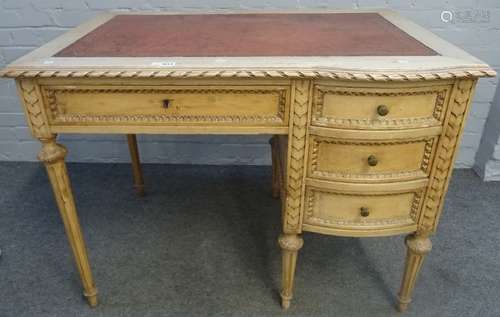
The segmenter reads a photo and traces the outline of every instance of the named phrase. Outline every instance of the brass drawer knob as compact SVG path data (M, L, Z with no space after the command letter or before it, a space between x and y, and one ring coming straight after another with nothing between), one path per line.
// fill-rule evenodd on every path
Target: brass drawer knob
M389 112L389 110L387 106L385 105L379 105L377 108L377 113L381 116L386 116Z
M369 216L370 212L369 213L369 208L365 207L361 207L360 210L360 214L362 217L366 217Z
M164 109L168 109L170 105L170 100L168 99L164 99L162 102L162 106Z
M374 155L370 155L367 160L369 166L376 166L378 164L378 160Z

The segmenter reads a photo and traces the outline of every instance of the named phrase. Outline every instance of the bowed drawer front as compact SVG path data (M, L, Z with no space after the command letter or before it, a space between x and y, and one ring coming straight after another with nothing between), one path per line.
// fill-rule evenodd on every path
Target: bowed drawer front
M406 184L399 186L399 184L387 186L381 185L373 185L369 187L361 185L358 189L355 184L350 188L343 188L342 184L331 183L325 186L316 184L306 187L305 210L303 224L304 229L308 231L319 232L338 235L364 236L384 235L411 231L416 229L421 208L422 198L425 186L425 182L419 182L415 188L408 187Z
M375 236L411 232L417 229L422 205L432 172L433 163L442 133L453 85L451 81L424 83L362 83L317 81L313 88L312 112L308 135L308 148L303 225L303 230L338 235Z
M445 105L447 104L452 85L444 85L410 86L406 85L364 86L360 85L354 86L342 83L338 85L319 84L314 87L314 101L312 115L312 124L318 126L327 126L341 128L382 129L399 129L438 126L442 123L445 111Z
M426 137L414 139L398 139L375 141L330 138L311 135L310 147L310 161L308 173L309 177L334 180L362 182L403 180L424 178L429 175L431 157L433 156L437 142L437 137Z
M221 87L207 86L110 86L106 87L78 86L44 86L43 92L50 109L48 118L55 124L119 124L124 122L142 124L193 124L226 125L230 124L249 125L288 126L287 107L289 96L289 86L225 86Z

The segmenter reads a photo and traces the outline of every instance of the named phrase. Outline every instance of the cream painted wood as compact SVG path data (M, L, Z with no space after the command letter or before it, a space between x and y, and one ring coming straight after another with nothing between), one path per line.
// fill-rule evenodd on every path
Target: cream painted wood
M474 78L486 76L495 76L496 72L483 62L390 10L321 10L300 10L301 13L377 12L399 28L440 54L435 56L359 56L318 57L274 56L252 57L181 57L163 58L159 57L137 58L77 58L54 58L53 55L79 38L106 22L117 14L182 14L182 12L130 12L104 13L61 36L9 65L0 75L15 78L20 76L29 77L72 77L115 78L132 77L171 78L257 77L286 78L322 78L367 81L415 81L458 78ZM224 13L287 13L286 10L274 11L246 11L224 11ZM222 13L218 12L203 12L205 14Z
M429 164L437 145L437 137L433 136L413 139L390 139L373 141L350 139L328 138L311 135L309 150L309 165L308 177L351 182L366 182L401 181L420 178L425 178L429 176L430 168Z
M76 262L76 266L80 275L84 290L83 294L87 299L90 306L93 307L97 306L97 290L94 283L83 235L81 231L70 183L64 159L68 150L55 142L55 136L48 138L41 138L42 146L38 156L39 160L44 162L53 190L55 197L72 251Z
M440 54L435 56L242 57L158 58L57 58L52 55L111 18L113 14L102 15L23 57L0 72L0 76L15 78L29 127L34 137L43 143L40 159L45 163L82 281L84 293L92 307L97 304L96 292L64 162L65 149L54 141L56 133L175 134L273 134L273 195L279 189L282 206L282 234L279 239L282 255L282 307L289 308L293 294L293 284L298 252L304 244L301 235L304 231L343 236L378 236L410 233L407 239L408 253L400 294L400 310L407 308L424 255L430 251L430 235L436 230L465 121L478 77L496 75L489 66L392 12L379 11L383 17ZM134 171L138 173L139 159L134 136L129 138ZM165 98L172 102L165 107Z
M407 247L407 254L404 273L399 295L398 310L402 312L406 311L411 300L411 295L415 286L417 276L422 266L426 254L430 252L432 248L432 244L429 238L425 235L412 234L407 236L405 240Z
M445 85L441 82L426 85L406 84L356 84L337 82L333 83L317 84L314 90L313 125L330 127L364 129L400 129L428 127L441 125L446 105L452 88L452 84Z
M366 191L362 189L347 191L328 189L321 187L307 186L305 195L306 199L303 224L303 230L307 231L346 236L382 236L416 231L418 218L421 210L424 187L416 188L412 190L397 190L391 191L382 188L383 192ZM336 183L332 183L333 188ZM371 185L374 187L379 185Z
M390 140L394 142L407 138L434 139L432 148L428 153L428 163L425 169L425 175L411 181L404 181L388 178L376 184L366 179L361 182L355 182L352 173L341 182L324 181L319 177L306 178L301 169L288 167L287 173L295 173L292 181L295 186L302 186L304 200L293 200L298 209L284 208L284 231L292 232L290 222L298 211L300 220L300 229L294 232L310 231L325 234L348 236L380 236L414 232L419 236L427 236L434 232L443 206L443 199L448 185L453 164L466 116L470 106L476 80L457 80L452 82L432 82L438 85L444 84L450 87L443 102L440 116L434 116L439 125L428 125L424 120L416 124L394 129L368 127L364 126L335 128L314 126L314 111L306 128L308 137L303 141L295 141L299 146L289 145L288 158L295 162L299 160L308 164L309 168L314 164L313 146L315 138L326 138L339 142L346 140L359 143L351 153L362 152L365 144ZM417 274L422 264L423 256L414 254L409 250L401 292L399 310L406 309L410 300ZM288 307L292 295L293 279L290 275L294 272L297 253L291 254L284 248L282 307ZM360 166L346 158L346 165L334 165L333 161L328 168L334 169L343 167L350 172ZM402 151L394 151L399 158L393 164L409 164L409 156L400 155ZM301 94L299 103L303 105L314 99L313 90L309 90L309 97ZM350 83L352 87L365 89L366 83ZM301 153L304 147L311 149L308 156ZM290 207L290 196L287 192L286 203ZM330 86L339 86L343 84L332 81ZM292 107L298 101L292 98ZM330 159L343 159L332 155ZM301 136L302 127L296 133ZM373 221L367 221L371 214ZM393 84L396 90L400 85ZM409 103L416 107L420 105ZM297 118L293 115L291 121ZM290 175L286 179L290 181ZM374 211L377 217L373 217Z
M131 158L131 162L133 175L133 185L135 190L139 196L144 196L145 192L144 187L144 181L140 159L139 151L137 143L137 139L135 134L127 134L127 140L130 154Z
M291 300L293 296L293 290L295 271L298 251L302 248L303 244L303 240L300 236L293 234L283 234L278 239L280 246L282 250L282 288L280 294L282 301L282 307L287 310L290 306Z
M168 88L156 86L125 86L125 80L123 85L96 86L86 85L43 86L43 93L49 108L49 119L52 125L108 125L121 124L125 121L137 124L160 125L164 124L175 125L183 124L204 125L229 125L237 123L238 125L271 126L284 127L288 126L287 117L287 105L289 94L289 87L268 85L264 87L254 86L177 86L173 88Z

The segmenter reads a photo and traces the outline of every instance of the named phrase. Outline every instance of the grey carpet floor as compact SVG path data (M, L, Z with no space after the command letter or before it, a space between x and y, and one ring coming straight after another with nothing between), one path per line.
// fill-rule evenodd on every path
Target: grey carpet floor
M147 197L137 198L131 188L130 171L128 164L68 164L101 304L95 309L90 309L82 297L80 283L43 166L36 163L0 163L0 248L4 251L0 261L0 316L382 316L402 316L393 309L401 277L405 253L403 237L357 239L305 234L305 244L299 255L295 284L296 290L291 309L285 313L279 308L278 295L280 268L280 253L276 242L280 226L280 203L270 197L270 167L252 167L144 165ZM484 183L470 171L464 170L455 172L437 235L433 238L434 247L423 267L414 295L414 300L405 316L500 316L500 183Z

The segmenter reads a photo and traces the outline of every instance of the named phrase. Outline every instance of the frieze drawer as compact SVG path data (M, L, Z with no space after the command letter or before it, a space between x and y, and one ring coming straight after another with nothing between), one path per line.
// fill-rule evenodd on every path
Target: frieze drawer
M218 88L213 86L177 86L173 87L139 86L118 87L114 86L47 86L43 87L43 95L49 108L48 115L53 124L121 124L125 122L129 124L179 124L186 125L193 124L226 125L236 124L241 125L254 125L287 126L288 122L287 106L289 101L289 87L285 86L226 86Z
M400 129L438 126L442 124L452 85L438 85L416 86L400 85L388 85L380 84L376 86L328 85L319 84L314 86L314 99L312 115L312 124L318 126L361 129Z
M435 152L438 136L430 136L412 139L373 140L369 141L363 140L342 139L311 135L309 145L309 153L308 176L313 178L352 182L376 182L408 180L428 177L430 170L430 162Z
M372 185L373 191L336 189L313 186L306 187L305 207L303 225L304 231L309 231L339 235L345 234L358 236L369 235L373 236L409 232L416 229L418 219L422 205L423 196L425 187L410 189L399 189L392 191L377 191L375 187L381 185Z

